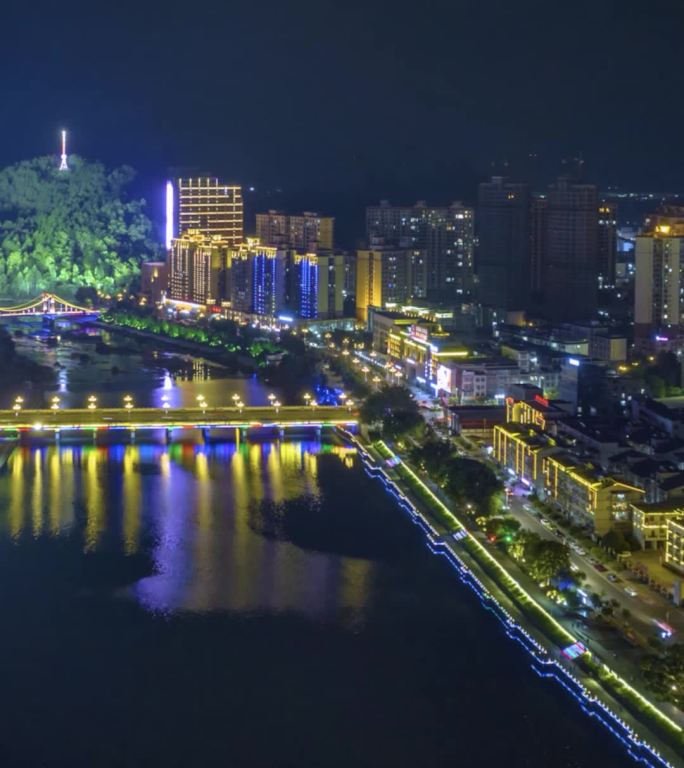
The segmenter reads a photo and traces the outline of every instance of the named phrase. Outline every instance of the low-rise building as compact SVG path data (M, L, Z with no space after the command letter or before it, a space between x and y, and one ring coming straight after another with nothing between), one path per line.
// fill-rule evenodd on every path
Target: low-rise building
M543 491L543 461L544 457L558 451L554 440L536 427L528 425L505 424L495 426L493 430L493 455L497 462L508 470L530 487L536 487L539 491Z
M487 359L481 357L466 361L450 359L440 363L437 373L437 384L439 392L455 398L460 404L479 403L495 401L503 402L512 384L519 381L521 374L516 363L505 358Z
M667 525L667 534L665 552L665 564L680 573L684 573L684 520L678 519L669 519Z
M670 520L684 521L684 497L680 496L662 502L652 503L647 503L640 501L631 503L632 531L634 537L639 543L642 549L664 549L667 541L668 524Z
M544 494L546 499L555 506L574 524L584 526L600 537L614 528L630 529L630 505L643 498L644 491L612 477L600 475L593 466L580 463L575 458L564 453L546 456L543 460L544 484Z
M461 435L479 440L491 446L493 439L493 432L496 427L505 423L506 415L505 406L491 405L478 406L464 405L462 406L450 406L448 410L449 425L450 429L454 434Z

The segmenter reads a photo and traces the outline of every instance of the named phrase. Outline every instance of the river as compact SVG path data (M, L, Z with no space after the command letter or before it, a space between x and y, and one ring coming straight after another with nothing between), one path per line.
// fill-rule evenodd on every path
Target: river
M306 768L366 766L511 766L577 768L625 766L629 759L606 730L585 716L559 687L534 675L523 651L505 637L499 625L441 559L429 554L420 534L378 483L366 476L355 453L341 444L286 441L254 444L25 447L16 450L0 480L0 762L4 768L31 766L233 766ZM169 391L165 373L154 364L141 373L130 355L131 367L106 390L114 398L129 390L143 401L145 376L154 392ZM169 380L181 398L193 398L193 388L220 382L213 395L222 398L242 384L265 396L258 383L210 375L190 382ZM63 358L65 398L79 396L95 383L67 353ZM60 348L35 351L38 357L63 354Z

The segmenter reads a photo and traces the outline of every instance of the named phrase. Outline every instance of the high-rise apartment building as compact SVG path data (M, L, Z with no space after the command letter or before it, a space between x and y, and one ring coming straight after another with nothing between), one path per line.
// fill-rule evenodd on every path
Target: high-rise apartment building
M527 309L530 301L531 285L531 227L530 190L527 184L508 181L502 177L493 177L490 181L479 185L477 216L478 248L476 261L478 280L478 299L486 307L505 310Z
M247 314L276 318L285 308L286 253L278 248L262 245L257 238L248 238L246 242L242 243L228 251L229 278L227 280L231 311Z
M617 205L613 202L602 201L599 206L598 213L598 270L600 287L609 287L615 284L617 252Z
M598 237L598 193L595 185L577 182L567 177L560 177L548 190L547 224L544 262L542 266L542 286L545 314L553 321L582 320L593 318L597 307L599 276Z
M382 244L376 241L367 249L357 251L356 270L356 313L359 320L366 323L368 318L368 307L385 308L389 305L402 303L414 298L425 298L427 278L427 261L425 252L415 248L399 248L395 246Z
M177 178L167 184L166 224L167 234L167 247L172 238L183 235L191 229L206 236L221 236L229 246L238 245L243 239L244 215L242 193L240 185L222 183L217 177L200 176L192 178Z
M264 213L256 213L256 235L260 242L266 245L287 249L294 249L300 252L309 253L316 253L322 250L329 251L333 249L334 237L334 217L322 216L314 212L306 212L296 215L292 215L273 210Z
M542 290L543 274L543 266L545 262L546 254L548 207L548 198L541 196L536 196L531 199L530 212L530 274L531 306L538 306Z
M427 263L427 293L430 298L448 300L466 299L471 295L473 288L474 210L458 202L446 207L429 207L421 200L413 206L392 206L385 200L378 206L367 207L366 216L366 235L369 243L376 238L381 238L386 244L398 247L411 247L425 252Z
M680 336L684 312L684 207L667 206L646 221L646 231L636 237L635 254L635 335L638 341L652 338L654 334L667 338L671 335Z
M313 254L300 254L293 251L290 255L290 266L289 270L290 284L288 291L289 305L295 316L305 319L328 319L342 316L344 307L345 258L343 253Z
M221 297L221 284L226 265L227 244L221 236L207 236L197 230L188 230L184 235L173 240L168 265L168 298L180 302L206 306L217 303Z

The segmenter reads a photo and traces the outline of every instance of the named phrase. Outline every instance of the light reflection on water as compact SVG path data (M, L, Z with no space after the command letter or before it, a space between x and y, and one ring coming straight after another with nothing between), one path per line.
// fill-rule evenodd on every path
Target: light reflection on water
M129 591L145 608L154 611L188 611L294 612L321 617L332 617L362 611L367 602L373 566L370 561L302 549L290 543L266 538L249 528L249 504L265 500L277 502L319 492L317 477L320 452L333 453L349 469L353 464L353 450L314 442L284 442L205 445L189 444L39 447L16 449L0 485L0 534L22 543L28 538L55 537L77 542L87 554L110 551L150 554L154 573L136 582Z

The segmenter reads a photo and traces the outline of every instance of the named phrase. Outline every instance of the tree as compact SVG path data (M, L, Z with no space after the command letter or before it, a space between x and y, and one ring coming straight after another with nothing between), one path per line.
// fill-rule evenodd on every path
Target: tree
M492 516L486 521L485 530L486 534L491 540L507 544L513 543L519 532L521 526L519 522L511 517Z
M109 172L99 163L86 161L76 156L70 157L70 171L60 172L54 158L48 156L22 162L0 171L0 265L0 294L17 297L37 295L42 289L72 294L81 286L112 293L126 286L139 275L140 261L156 254L159 248L151 239L152 225L144 213L145 201L126 198L126 189L135 176L132 168L124 167Z
M369 395L360 410L361 420L368 424L382 423L382 431L385 436L395 438L421 427L424 423L417 405L411 396L408 390L400 386L385 386L380 390Z
M515 545L511 550L513 556L522 561L526 569L535 580L541 584L546 585L554 578L570 570L569 548L557 541L542 538L537 534L530 531L521 532Z

